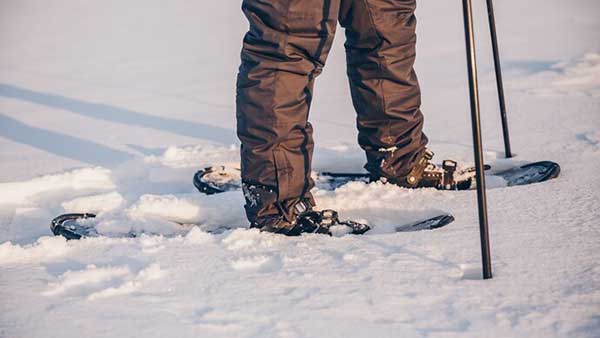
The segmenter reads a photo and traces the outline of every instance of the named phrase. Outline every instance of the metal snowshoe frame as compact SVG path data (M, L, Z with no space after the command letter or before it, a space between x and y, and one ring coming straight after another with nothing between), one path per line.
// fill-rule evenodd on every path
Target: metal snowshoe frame
M61 215L55 218L51 222L51 230L54 235L60 235L68 239L79 239L85 236L93 236L97 235L96 231L93 227L89 228L81 225L78 221L80 220L84 220L97 217L96 215L91 213L70 213Z

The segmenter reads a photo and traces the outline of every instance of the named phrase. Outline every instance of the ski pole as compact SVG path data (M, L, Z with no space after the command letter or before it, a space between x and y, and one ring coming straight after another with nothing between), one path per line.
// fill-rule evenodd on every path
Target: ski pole
M472 8L471 0L463 0L463 9L465 33L469 85L472 127L476 173L478 208L483 270L483 278L486 279L492 278L492 273L487 212L486 191L485 184L483 154L482 146L481 133L479 99L477 76L476 56L473 27Z
M487 0L487 7L493 54L496 79L502 126L506 158L511 158L512 156L509 133L508 126L507 115L503 83L501 66L497 36L493 4L493 0Z

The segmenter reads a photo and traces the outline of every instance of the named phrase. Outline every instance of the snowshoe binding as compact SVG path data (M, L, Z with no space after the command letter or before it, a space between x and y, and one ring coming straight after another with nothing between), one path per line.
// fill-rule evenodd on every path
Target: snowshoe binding
M260 229L261 231L282 234L288 236L298 236L304 233L312 233L332 235L331 230L332 226L347 226L350 234L360 235L370 230L368 225L352 221L341 221L339 220L337 211L329 209L318 211L312 209L312 205L306 200L300 200L294 207L294 218L290 221L286 219L283 215L272 215L264 217L252 223L251 227Z
M367 165L366 169L371 171L371 181L381 181L385 183L391 183L402 187L411 188L435 188L441 190L469 190L476 172L474 167L460 168L455 160L444 160L441 166L430 162L435 154L426 148L421 157L406 176L398 177L387 177L379 174L380 170ZM491 169L486 164L485 169Z

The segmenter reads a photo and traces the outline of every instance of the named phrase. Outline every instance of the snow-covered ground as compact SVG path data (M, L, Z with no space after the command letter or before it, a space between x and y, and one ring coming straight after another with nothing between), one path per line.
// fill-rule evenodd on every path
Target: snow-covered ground
M537 185L508 188L490 180L489 203L494 280L481 280L475 192L442 192L430 189L410 190L378 184L351 183L334 191L315 190L318 206L338 209L343 218L361 219L377 226L370 235L334 237L316 235L288 238L245 229L242 194L232 192L212 197L200 196L190 182L196 169L216 163L237 163L239 150L234 131L234 88L241 38L246 28L239 1L81 1L1 0L0 5L0 327L0 337L308 337L600 337L600 43L600 4L595 0L503 0L496 3L515 160L504 161L484 2L475 2L486 162L498 166L550 158L564 167L560 179ZM417 68L422 84L426 129L437 157L472 161L461 10L460 1L419 1L419 53ZM341 29L323 75L319 78L311 118L316 128L315 169L360 170L364 158L355 143L354 113L348 96ZM99 212L99 229L105 233L147 232L163 234L131 238L101 237L69 242L50 235L49 222L56 214L71 212ZM443 211L452 212L457 221L437 231L395 234L389 230L395 224ZM216 235L204 232L224 224L240 228ZM201 226L174 226L164 218Z

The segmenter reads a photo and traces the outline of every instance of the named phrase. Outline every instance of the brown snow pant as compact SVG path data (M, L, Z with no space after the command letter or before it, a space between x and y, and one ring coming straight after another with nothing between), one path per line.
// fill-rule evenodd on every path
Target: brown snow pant
M345 28L347 69L354 107L357 113L358 141L367 154L367 170L377 176L397 177L406 175L428 141L422 130L423 118L420 108L420 90L413 66L415 58L416 20L414 14L417 0L243 0L242 8L251 26L244 39L237 85L237 131L241 144L241 165L246 201L246 211L250 222L267 215L282 214L287 218L292 217L292 208L299 199L306 198L312 202L310 191L314 184L310 176L313 145L311 124L307 121L313 93L314 80L321 73L331 46L338 21Z

